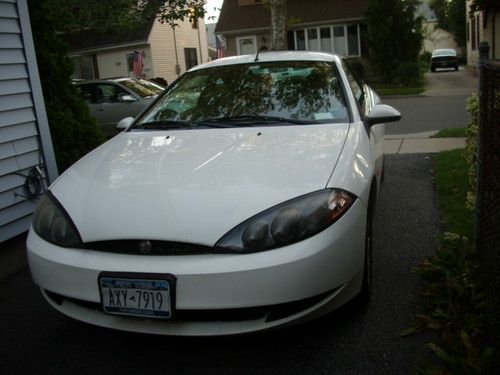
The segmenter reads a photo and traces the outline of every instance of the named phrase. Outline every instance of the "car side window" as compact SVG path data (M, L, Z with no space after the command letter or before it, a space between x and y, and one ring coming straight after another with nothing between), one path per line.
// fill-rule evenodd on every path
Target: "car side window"
M77 85L76 88L83 100L87 102L87 104L91 103L93 102L92 97L92 86L90 85Z
M366 105L366 95L364 91L363 86L356 78L351 69L347 61L342 59L342 65L347 77L351 88L353 92L354 96L358 103L360 108L360 112L365 115Z
M96 103L115 103L119 101L118 98L121 95L128 94L126 91L115 85L111 84L97 84L96 87Z

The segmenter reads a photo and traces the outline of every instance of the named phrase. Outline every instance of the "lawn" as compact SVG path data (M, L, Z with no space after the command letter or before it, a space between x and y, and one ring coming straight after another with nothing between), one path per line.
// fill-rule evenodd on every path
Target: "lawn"
M472 239L473 212L466 207L466 199L469 188L468 179L468 166L465 159L463 148L457 150L447 151L436 154L434 158L434 166L436 187L438 195L438 202L444 231L456 233Z
M369 83L370 87L376 91L380 96L403 95L417 95L425 91L425 87L400 87L389 84L379 83Z
M437 133L430 137L433 138L457 138L466 137L465 128L446 128L441 130Z

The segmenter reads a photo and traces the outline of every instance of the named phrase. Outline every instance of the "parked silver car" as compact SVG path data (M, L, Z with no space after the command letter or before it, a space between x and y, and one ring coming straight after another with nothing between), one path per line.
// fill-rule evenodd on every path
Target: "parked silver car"
M90 109L92 115L96 118L98 123L102 128L106 136L111 137L117 134L116 126L118 121L126 117L134 117L154 99L164 88L149 81L143 79L121 78L115 79L97 80L74 83L82 97L87 103Z

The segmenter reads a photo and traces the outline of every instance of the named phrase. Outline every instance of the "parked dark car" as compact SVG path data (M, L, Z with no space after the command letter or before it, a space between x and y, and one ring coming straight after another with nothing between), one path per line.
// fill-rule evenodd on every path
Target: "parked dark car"
M435 72L437 68L454 68L458 72L458 57L456 51L452 49L439 49L434 51L433 51L431 59L431 72Z

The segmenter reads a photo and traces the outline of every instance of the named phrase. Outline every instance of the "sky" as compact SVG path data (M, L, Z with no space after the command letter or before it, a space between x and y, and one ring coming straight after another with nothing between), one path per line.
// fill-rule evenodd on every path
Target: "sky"
M216 23L220 12L219 10L222 6L223 0L207 0L205 8L207 12L205 16L205 22L208 23ZM215 11L214 8L218 8ZM210 17L216 17L212 19Z

